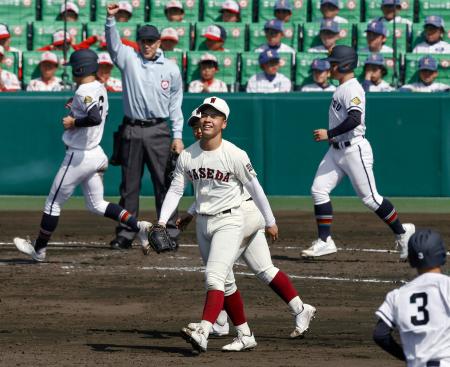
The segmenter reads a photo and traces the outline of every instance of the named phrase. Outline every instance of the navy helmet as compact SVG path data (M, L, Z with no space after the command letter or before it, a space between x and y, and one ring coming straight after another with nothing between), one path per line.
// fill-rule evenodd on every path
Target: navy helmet
M330 64L337 63L338 65L338 71L341 73L347 73L353 71L357 66L358 60L358 56L355 50L351 47L343 45L336 45L332 50L328 57L324 60L328 61Z
M446 249L442 238L439 233L429 229L423 229L415 232L408 241L408 259L411 266L415 268L431 268L444 265L446 261Z
M98 69L98 56L93 50L89 49L83 49L73 52L71 55L68 63L64 65L72 67L72 72L73 76L77 77L81 77L96 73Z

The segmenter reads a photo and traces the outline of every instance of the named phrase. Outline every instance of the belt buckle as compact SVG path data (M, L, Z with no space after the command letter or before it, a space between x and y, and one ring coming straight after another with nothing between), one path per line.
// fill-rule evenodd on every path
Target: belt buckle
M145 127L145 121L141 120L139 120L139 126L144 127Z

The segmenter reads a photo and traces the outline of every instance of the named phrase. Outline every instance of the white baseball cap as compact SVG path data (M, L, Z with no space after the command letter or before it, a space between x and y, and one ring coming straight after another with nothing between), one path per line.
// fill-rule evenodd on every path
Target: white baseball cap
M67 11L71 10L72 11L78 15L79 13L79 9L77 5L73 2L69 1L67 3L67 7L65 7L64 1L61 5L60 10L60 14L64 13L67 9Z
M183 10L183 6L181 2L182 1L176 0L171 0L166 4L165 9L174 8L178 8Z
M0 55L2 55L2 57L5 53L4 47L0 45Z
M104 52L98 54L98 64L111 65L113 65L112 59L111 58L109 54L110 53Z
M201 114L198 107L192 111L191 115L188 120L187 122L189 127L190 125L191 127L201 118Z
M0 39L10 38L10 33L8 28L6 24L1 24L0 22Z
M213 97L208 97L204 99L203 103L198 108L199 113L207 107L210 106L217 110L218 111L224 114L226 119L228 119L230 112L229 106L228 105L225 100L215 96L211 96Z
M58 60L57 55L51 52L47 51L42 54L41 57L40 63L45 62L49 62L58 65Z
M128 12L130 14L134 13L133 12L133 8L131 4L127 1L120 1L118 2L119 10L123 10Z
M60 30L53 33L53 45L56 46L62 45L64 42L64 31L62 30ZM69 44L70 43L72 42L72 38L69 32L66 32L66 40Z
M160 40L170 40L177 41L178 43L179 39L178 33L174 28L170 27L162 30L160 38Z
M202 55L200 59L200 63L209 61L214 62L217 64L218 64L218 61L216 56L210 53L206 53Z
M240 13L240 9L239 5L236 1L232 0L225 0L225 1L222 5L221 11L226 10L233 13L238 14Z

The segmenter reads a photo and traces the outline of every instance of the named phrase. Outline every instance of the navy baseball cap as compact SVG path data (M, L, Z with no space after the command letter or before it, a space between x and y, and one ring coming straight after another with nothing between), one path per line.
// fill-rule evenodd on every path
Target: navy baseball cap
M437 28L441 28L443 29L445 28L445 24L443 18L439 16L431 15L433 16L427 16L425 20L424 25L425 27L429 25L433 26Z
M292 6L289 0L277 0L275 3L274 8L275 12L277 10L287 10L291 12L292 12Z
M437 60L430 56L424 56L426 57L422 57L419 61L419 70L424 70L437 71L438 69L438 65Z
M321 0L320 2L320 6L327 4L329 4L334 6L338 8L339 8L339 1L337 0Z
M401 7L401 0L382 0L382 5L380 6L392 6Z
M387 28L384 22L382 21L374 20L369 23L368 23L367 27L366 32L370 32L381 35L386 36L387 36Z
M322 71L326 71L330 69L331 68L330 64L327 60L323 59L314 59L311 65L311 69L313 70Z
M160 34L158 30L155 26L151 25L143 25L138 29L137 36L137 40L145 40L143 39L151 40L155 40L155 41L160 39Z
M335 33L339 33L340 31L340 27L338 23L332 20L328 20L324 19L326 20L322 20L320 26L320 31L329 31Z
M270 50L270 49L260 53L258 60L260 65L262 65L274 60L279 60L280 58L278 52L275 50Z
M364 65L376 65L380 66L385 67L385 62L384 57L382 54L378 53L371 53L366 59L364 63Z
M442 238L439 233L429 229L423 229L415 232L410 238L408 242L408 259L411 266L415 268L429 268L438 267L444 265L446 261L446 249Z
M283 21L277 19L274 19L267 21L264 26L264 30L274 30L278 32L284 32L284 25Z

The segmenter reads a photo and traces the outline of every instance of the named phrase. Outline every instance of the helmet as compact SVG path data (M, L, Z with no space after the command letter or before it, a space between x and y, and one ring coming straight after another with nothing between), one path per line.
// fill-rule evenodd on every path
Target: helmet
M443 240L439 233L429 229L423 229L415 232L408 241L408 259L411 266L415 268L430 268L444 265L446 261L446 252Z
M325 60L331 63L338 63L338 71L342 73L347 73L353 71L357 66L358 60L358 56L355 50L348 46L341 45L337 45L332 49L330 54Z
M77 77L81 77L96 73L98 69L98 58L97 54L93 51L89 49L82 49L78 50L71 54L69 62L64 65L68 66L72 66L72 72L73 76Z

